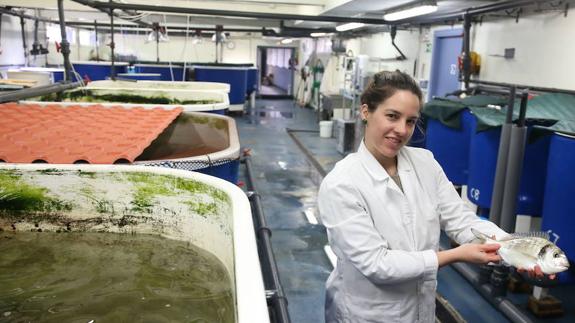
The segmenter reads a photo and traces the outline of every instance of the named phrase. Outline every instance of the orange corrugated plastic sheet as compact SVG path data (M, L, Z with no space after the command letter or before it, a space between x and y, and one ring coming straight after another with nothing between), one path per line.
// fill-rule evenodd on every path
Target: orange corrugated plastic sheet
M159 108L154 109L114 107L110 108L96 105L86 107L78 106L63 107L58 104L43 106L29 104L8 103L0 105L0 161L12 163L21 163L44 162L58 164L85 163L96 164L110 164L122 162L132 163L183 110L180 108L168 110Z

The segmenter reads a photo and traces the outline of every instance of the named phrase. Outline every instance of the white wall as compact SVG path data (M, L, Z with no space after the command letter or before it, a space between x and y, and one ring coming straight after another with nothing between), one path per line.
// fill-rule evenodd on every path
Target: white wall
M21 32L20 19L17 17L7 15L3 15L2 20L0 50L1 48L0 59L0 66L6 67L10 65L24 65L25 63ZM26 39L28 51L32 49L32 45L34 41L34 36L33 32L34 28L34 23L30 20L25 20ZM45 59L44 55L34 56L30 55L28 64L41 66L45 63ZM39 40L42 45L45 46L44 38L45 36L42 31L43 27L41 22L41 25L39 35Z
M160 61L165 62L169 61L208 62L215 62L216 56L215 43L208 38L203 38L201 43L193 45L191 35L186 42L186 38L182 36L175 36L169 35L169 42L159 42L159 51ZM223 55L223 63L250 63L255 64L257 57L257 46L279 46L276 40L262 39L261 34L257 33L251 35L233 35L227 38L235 44L232 50L224 44ZM142 33L137 35L119 34L115 34L114 39L116 45L115 50L116 53L127 55L136 55L139 60L156 61L156 45L155 41L147 42L147 34ZM77 42L71 45L71 60L88 60L90 55L90 51L95 49L95 44L88 46L80 46ZM99 34L100 42L100 57L104 59L109 59L110 51L109 47L105 45L110 43L110 35ZM61 64L63 59L60 53L49 53L49 62L53 64Z
M575 8L571 8L565 18L562 13L544 13L520 17L518 24L514 19L504 19L472 25L471 49L481 55L482 64L479 76L473 78L487 81L575 90L575 66L574 62L575 46ZM460 25L438 26L417 30L397 32L396 43L408 58L406 62L391 62L371 63L372 69L399 69L413 75L413 59L417 58L415 78L419 80L429 80L431 71L433 36L435 31L463 27ZM360 51L353 54L365 54L371 57L388 58L396 53L390 42L389 33L381 33L360 39ZM516 48L515 59L507 59L490 55L503 55L505 48Z
M559 12L520 17L518 24L512 19L473 25L471 50L478 52L482 58L482 65L479 79L500 82L575 90L575 66L574 62L575 46L575 7L568 12L567 18ZM515 48L515 59L510 59L490 55L503 55L505 48Z
M398 69L411 75L413 75L414 60L418 59L419 45L419 32L416 28L415 30L398 30L396 36L395 43L407 58L406 60L399 61L394 58L400 56L399 52L392 46L390 33L386 32L371 35L367 37L360 38L360 44L359 54L367 55L371 58L368 71L372 73L376 73L383 70L394 70Z

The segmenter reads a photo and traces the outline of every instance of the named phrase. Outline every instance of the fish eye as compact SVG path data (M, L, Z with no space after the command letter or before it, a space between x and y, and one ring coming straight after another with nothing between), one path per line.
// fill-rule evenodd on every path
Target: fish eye
M558 258L560 256L558 252L555 252L553 255L554 258Z

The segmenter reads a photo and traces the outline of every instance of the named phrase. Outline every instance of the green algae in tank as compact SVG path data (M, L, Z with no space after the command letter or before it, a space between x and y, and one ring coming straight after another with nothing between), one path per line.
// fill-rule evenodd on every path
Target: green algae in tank
M235 311L232 283L223 264L211 254L186 242L171 240L151 235L98 233L0 232L0 321L33 322L156 322L235 322Z

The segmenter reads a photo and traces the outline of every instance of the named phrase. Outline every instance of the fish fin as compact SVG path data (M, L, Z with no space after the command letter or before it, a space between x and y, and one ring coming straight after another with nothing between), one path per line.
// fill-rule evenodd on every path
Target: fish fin
M550 237L548 232L541 231L538 231L534 232L524 232L514 233L507 236L499 240L501 241L505 241L522 238L530 238L534 237L538 238L542 238L546 240L550 240Z
M479 239L483 244L486 241L491 239L490 237L485 234L480 232L477 230L473 228L471 228L471 231L477 239Z

